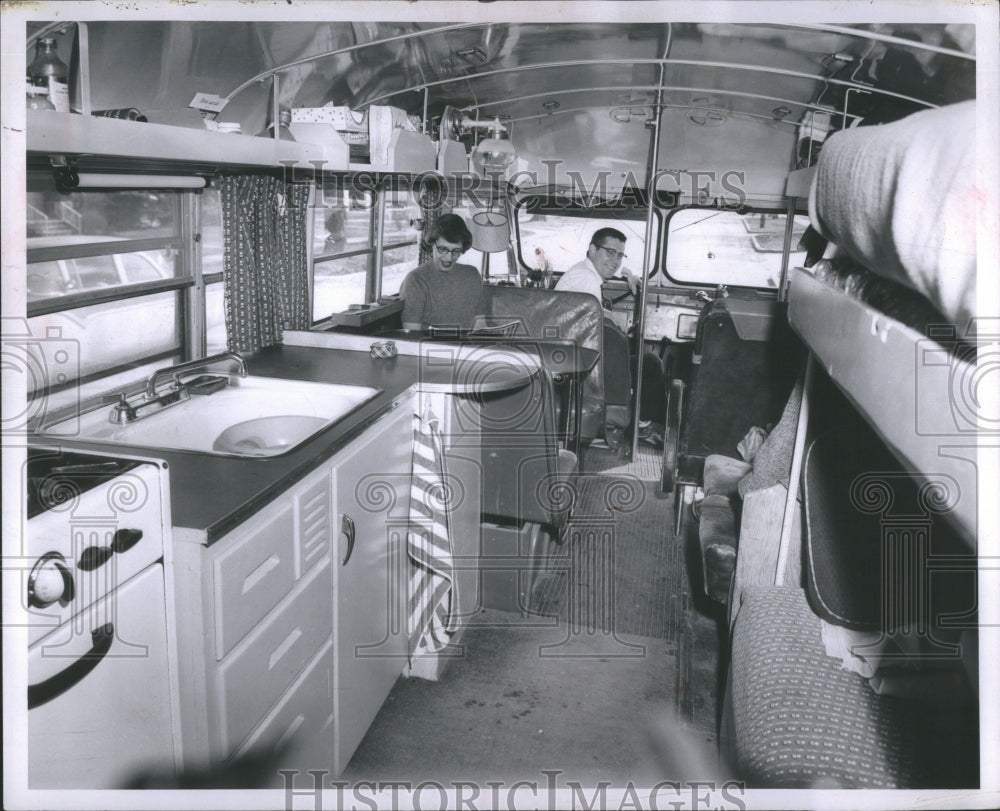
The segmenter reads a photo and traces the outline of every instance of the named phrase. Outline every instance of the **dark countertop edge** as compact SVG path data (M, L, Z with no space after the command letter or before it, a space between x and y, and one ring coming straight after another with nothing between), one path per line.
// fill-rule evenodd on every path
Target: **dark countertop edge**
M410 364L380 364L374 368L368 354L339 349L285 347L278 345L244 355L250 374L316 382L331 382L372 386L382 392L373 399L361 405L322 432L308 445L284 455L243 459L188 451L135 445L131 446L90 440L32 435L28 444L115 456L145 458L160 463L170 477L171 524L189 541L198 538L206 546L212 544L318 468L384 416L399 407L407 398L415 395L418 376ZM211 469L205 478L216 482L225 477L229 485L245 471L252 471L251 481L231 488L232 498L222 495L211 501L211 489L182 479L195 476L199 467ZM341 359L349 367L344 379L332 380L322 372L339 367ZM374 382L370 378L378 375L368 369L376 369L383 379ZM189 501L199 503L193 509L184 509Z
M384 416L391 412L419 390L447 392L462 396L463 392L421 375L420 358L401 356L389 359L372 359L368 352L354 349L274 345L244 356L251 374L287 379L369 386L380 389L381 393L323 431L308 445L281 456L248 459L142 446L126 446L79 439L32 436L31 444L101 453L111 456L141 457L161 461L170 476L171 523L188 542L197 539L209 546L321 466ZM219 487L205 486L221 482Z

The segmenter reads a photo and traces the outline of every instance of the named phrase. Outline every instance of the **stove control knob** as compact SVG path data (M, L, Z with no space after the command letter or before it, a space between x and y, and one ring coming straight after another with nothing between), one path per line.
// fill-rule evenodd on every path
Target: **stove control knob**
M119 529L115 533L111 547L114 552L121 553L130 549L138 543L143 537L143 533L141 529Z
M37 561L29 575L28 584L28 602L31 607L44 608L58 601L64 605L72 600L74 591L72 575L65 565L65 559L57 553L49 553Z

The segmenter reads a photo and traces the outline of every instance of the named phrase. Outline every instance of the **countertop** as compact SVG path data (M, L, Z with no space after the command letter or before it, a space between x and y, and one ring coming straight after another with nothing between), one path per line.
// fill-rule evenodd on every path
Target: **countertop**
M57 442L39 436L38 444L53 445L164 459L170 473L172 525L202 533L207 544L221 537L286 489L296 483L392 409L410 389L419 384L439 391L448 389L448 375L460 375L462 379L496 380L495 374L480 364L460 364L459 370L448 371L447 363L429 370L426 358L402 355L387 359L373 359L368 352L286 345L271 347L245 356L249 373L262 376L366 386L382 389L380 394L318 435L304 447L284 455L264 458L244 458L74 440ZM528 381L509 377L507 384L513 388ZM468 391L468 386L460 382L456 392Z

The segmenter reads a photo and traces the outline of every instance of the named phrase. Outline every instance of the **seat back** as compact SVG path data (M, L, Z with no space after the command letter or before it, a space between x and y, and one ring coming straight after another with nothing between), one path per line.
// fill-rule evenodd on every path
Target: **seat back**
M788 324L785 305L779 302L726 298L716 300L706 306L699 317L692 360L692 372L680 422L676 467L678 483L700 483L705 459L710 453L739 458L738 443L753 426L765 428L777 422L800 369L804 351Z
M628 338L617 325L608 318L603 318L604 343L603 364L603 376L605 407L604 421L606 429L614 432L623 433L628 427L630 419L629 406L632 392L630 355Z
M581 347L596 350L600 355L599 361L583 383L584 416L581 437L584 442L592 440L603 430L605 410L603 310L599 302L590 294L530 288L521 288L502 286L486 286L485 307L488 321L499 324L515 321L519 324L519 334L541 339L571 339Z
M482 514L488 520L503 524L529 522L557 528L565 524L571 504L563 485L576 467L576 456L559 448L551 381L547 375L539 374L521 388L481 396L479 400L479 441L482 469Z

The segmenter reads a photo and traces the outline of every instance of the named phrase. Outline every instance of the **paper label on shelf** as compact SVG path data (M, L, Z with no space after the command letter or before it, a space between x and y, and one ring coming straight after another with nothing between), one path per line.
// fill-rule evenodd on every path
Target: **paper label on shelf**
M189 104L189 107L200 110L203 116L216 116L226 106L227 100L217 95L198 92Z
M63 112L70 112L68 84L49 77L48 83L49 91L49 98L56 111Z

